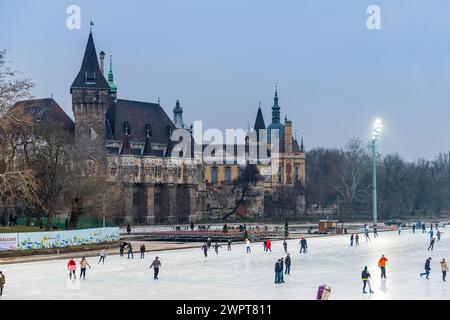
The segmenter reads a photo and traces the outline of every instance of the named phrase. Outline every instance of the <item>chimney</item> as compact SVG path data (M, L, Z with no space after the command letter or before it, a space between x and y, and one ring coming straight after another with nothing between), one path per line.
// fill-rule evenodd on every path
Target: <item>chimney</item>
M284 137L285 149L285 153L292 153L292 123L291 121L286 119L284 125Z
M101 51L99 55L100 59L100 69L103 75L105 74L104 69L104 61L105 55L104 51Z

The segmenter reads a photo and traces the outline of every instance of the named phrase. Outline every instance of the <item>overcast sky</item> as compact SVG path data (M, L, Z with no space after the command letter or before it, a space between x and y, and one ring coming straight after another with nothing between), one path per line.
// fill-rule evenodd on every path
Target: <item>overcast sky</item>
M259 99L262 105L266 125L270 124L275 82L278 81L282 120L286 114L293 122L298 138L304 137L306 150L316 147L343 147L350 137L359 137L366 142L370 139L372 122L377 117L381 117L385 124L379 151L386 153L398 153L408 161L423 157L431 159L437 152L450 151L450 0L278 0L192 0L126 1L0 0L0 48L6 48L13 67L35 82L34 97L42 98L52 95L72 118L71 99L69 88L80 67L89 32L89 21L94 20L94 38L97 50L113 55L113 66L119 98L156 102L161 96L161 103L171 118L176 99L180 99L186 123L202 119L206 128L245 128L255 120ZM381 30L369 30L366 25L367 7L376 3L381 9ZM66 27L67 7L74 4L81 8L81 30L70 30Z

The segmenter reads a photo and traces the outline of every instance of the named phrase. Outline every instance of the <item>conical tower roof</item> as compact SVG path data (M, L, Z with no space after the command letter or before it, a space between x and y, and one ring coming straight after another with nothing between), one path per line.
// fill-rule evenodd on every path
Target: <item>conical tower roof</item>
M102 72L101 72L94 43L92 32L89 35L89 36L80 70L71 86L71 90L75 88L85 88L106 89L110 89L110 87Z

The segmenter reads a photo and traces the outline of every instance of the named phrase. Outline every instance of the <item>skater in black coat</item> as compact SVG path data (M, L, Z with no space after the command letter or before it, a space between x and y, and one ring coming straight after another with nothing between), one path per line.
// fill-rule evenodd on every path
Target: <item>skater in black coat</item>
M430 242L430 246L429 244L428 250L433 250L434 248L435 240L434 236Z
M306 253L308 246L307 247L307 242L305 238L302 238L300 242L301 248L300 247L300 252L301 254L303 250L304 253Z
M228 241L228 244L227 251L231 251L232 250L231 245L232 247L232 242L231 237Z
M420 274L420 278L421 277L424 275L426 275L426 279L428 280L429 279L429 275L431 270L431 267L430 266L432 258L430 257L426 260L424 270L425 268L425 272Z
M220 247L221 249L221 246L216 242L214 246L214 249L217 255L218 255L218 248Z

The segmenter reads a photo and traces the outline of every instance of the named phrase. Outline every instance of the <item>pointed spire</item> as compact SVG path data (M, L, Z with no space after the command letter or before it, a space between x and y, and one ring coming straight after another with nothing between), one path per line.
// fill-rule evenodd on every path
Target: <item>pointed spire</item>
M153 152L149 135L148 133L147 135L142 153L143 156L149 156L153 155Z
M304 153L304 149L303 136L301 139L300 152L303 153Z
M117 92L117 87L114 83L114 77L112 69L112 55L110 55L110 67L108 77L108 81L110 88L110 92L114 94L118 93Z
M129 141L129 137L128 134L125 134L124 137L122 144L122 146L119 154L122 155L130 155L131 153L131 146Z
M186 126L183 119L183 109L181 108L179 100L177 98L176 103L176 104L173 110L174 117L173 120L174 123L177 128L186 128Z
M80 70L71 86L71 90L75 88L85 88L106 89L110 88L108 83L100 69L99 63L95 47L92 33L90 33L86 47L82 63Z
M262 129L266 129L266 128L262 112L260 105L257 112L257 115L254 126L254 130L258 131L257 132Z
M278 98L278 82L276 82L275 89L274 104L272 107L272 123L280 123L280 107L278 103L279 99Z

